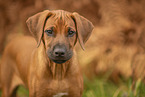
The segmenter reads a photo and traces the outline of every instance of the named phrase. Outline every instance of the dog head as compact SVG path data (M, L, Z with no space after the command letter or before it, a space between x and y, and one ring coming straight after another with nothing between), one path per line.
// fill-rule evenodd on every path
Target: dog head
M30 31L36 40L37 42L37 46L38 48L42 40L45 45L46 51L46 53L50 59L56 63L61 64L65 62L71 58L73 54L73 49L77 41L78 40L82 48L84 49L84 45L85 43L88 39L93 29L93 25L90 21L85 18L81 16L77 13L70 13L66 11L60 10L53 11L45 10L45 11L38 13L27 20L27 24Z

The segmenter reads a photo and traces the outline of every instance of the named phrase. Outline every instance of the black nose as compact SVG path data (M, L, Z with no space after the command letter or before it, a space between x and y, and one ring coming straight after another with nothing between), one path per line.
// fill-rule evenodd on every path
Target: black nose
M60 49L58 48L54 50L54 55L57 57L61 56L59 57L61 57L65 55L65 53L64 49Z
M65 47L64 47L60 45L56 45L54 48L54 49L53 53L55 57L64 57L65 55L66 50Z

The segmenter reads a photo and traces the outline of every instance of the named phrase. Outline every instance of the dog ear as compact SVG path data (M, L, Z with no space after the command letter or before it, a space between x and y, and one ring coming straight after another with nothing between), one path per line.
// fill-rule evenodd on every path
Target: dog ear
M81 46L84 51L84 45L90 36L92 31L94 27L92 23L88 20L82 16L75 12L72 14L73 21L74 20L77 32L78 36L78 39Z
M36 40L37 42L37 46L38 48L41 42L41 40L44 30L43 32L46 21L52 14L49 10L44 10L46 11L40 12L28 18L26 22L29 29L29 30Z

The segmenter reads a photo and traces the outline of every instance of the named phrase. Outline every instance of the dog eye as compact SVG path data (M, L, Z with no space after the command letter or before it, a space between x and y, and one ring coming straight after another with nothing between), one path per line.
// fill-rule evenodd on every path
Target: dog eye
M46 34L49 36L53 36L53 30L45 30Z
M68 32L68 37L73 37L73 36L76 32L71 30L69 31Z

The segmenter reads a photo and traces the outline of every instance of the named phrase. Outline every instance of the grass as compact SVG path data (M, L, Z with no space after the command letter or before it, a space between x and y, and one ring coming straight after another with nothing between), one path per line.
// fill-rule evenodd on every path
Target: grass
M120 84L115 84L112 82L105 79L99 79L97 78L92 81L88 80L89 79L84 78L84 84L85 88L84 92L83 97L145 97L145 84L142 83L140 79L135 83L135 88L133 91L131 87L132 86L132 82L130 78L128 81L119 83Z
M96 78L92 80L90 80L85 77L84 78L84 90L83 97L145 97L145 84L142 83L140 79L136 81L134 90L133 91L131 87L132 85L132 81L130 78L128 81L124 82L122 81L121 83L117 84L115 84L111 81L101 78ZM28 94L28 90L27 90L21 86L22 87L19 87L18 93L19 97L28 97L29 93Z
M29 97L29 93L27 89L26 89L22 86L20 86L18 90L18 96L21 97Z

